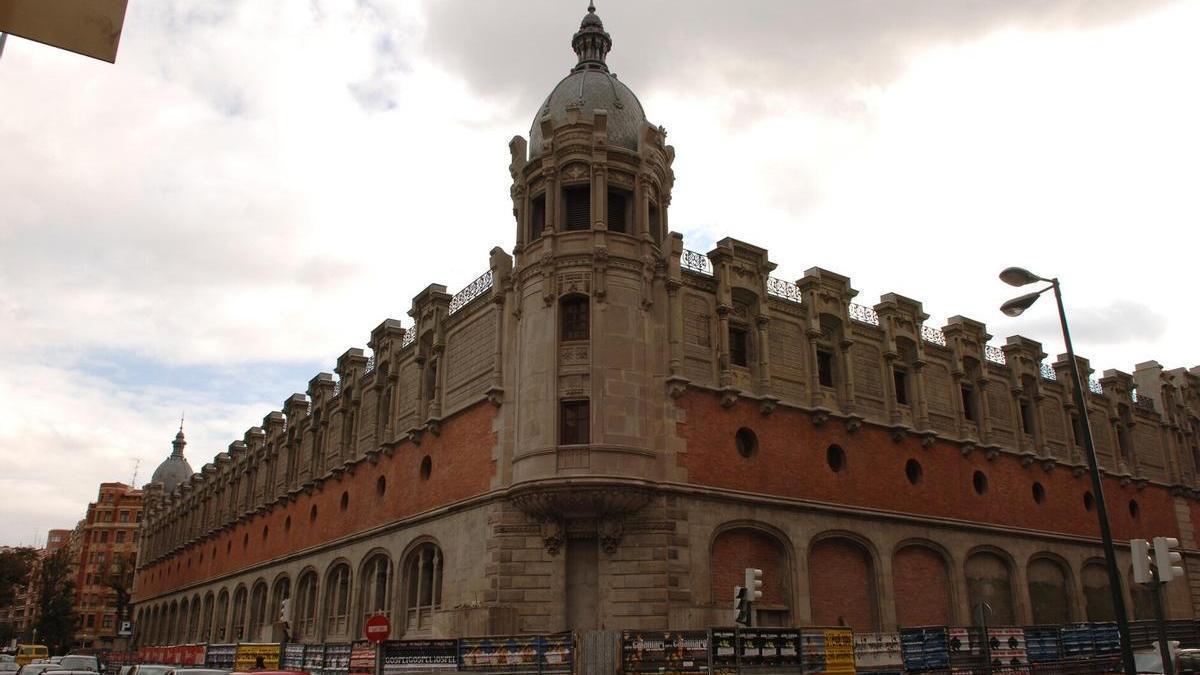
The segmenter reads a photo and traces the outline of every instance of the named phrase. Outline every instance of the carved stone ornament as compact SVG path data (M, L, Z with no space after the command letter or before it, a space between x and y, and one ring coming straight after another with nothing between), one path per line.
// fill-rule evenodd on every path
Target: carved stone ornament
M845 426L848 432L854 433L861 429L864 419L862 416L855 414L850 414L844 419Z
M565 540L565 532L561 521L556 519L546 519L541 524L541 535L547 551L551 556L556 556L559 552Z
M960 452L964 458L965 457L969 456L976 447L974 443L970 442L964 442L960 448Z
M820 408L814 408L811 412L812 421L815 427L821 427L828 421L830 412L828 409Z
M623 520L616 518L603 518L599 524L599 536L601 548L606 554L610 555L614 554L622 539L623 535Z
M927 449L932 448L937 439L937 433L928 429L923 431L919 432L920 440L922 446Z
M1077 465L1072 467L1072 475L1077 478L1078 478L1089 472L1089 468L1085 465Z
M989 461L994 461L998 458L1000 453L999 449L995 448L988 448L985 453L985 458Z
M1057 462L1053 459L1048 458L1043 460L1041 465L1044 472L1049 473L1053 471L1057 464Z
M486 395L489 402L494 406L499 407L503 404L504 396L504 391L503 387L493 386L487 390Z
M667 391L672 399L677 399L684 394L690 381L686 378L678 375L674 375L666 379Z
M768 395L762 398L759 406L760 412L763 416L769 416L776 408L779 402L779 398Z
M1030 452L1026 452L1021 455L1020 459L1022 467L1029 468L1037 459L1037 455Z
M730 408L737 402L740 392L738 388L731 386L725 386L720 391L720 403L723 408Z

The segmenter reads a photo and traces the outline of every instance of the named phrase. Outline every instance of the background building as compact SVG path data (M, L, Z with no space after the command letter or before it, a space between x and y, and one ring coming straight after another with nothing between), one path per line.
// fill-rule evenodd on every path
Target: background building
M78 547L75 552L75 597L74 608L77 624L75 640L78 647L105 649L118 647L120 622L129 620L129 606L137 555L137 530L143 518L143 492L122 483L101 483L96 501L88 505L87 514L77 530Z
M859 305L849 277L815 267L796 281L777 279L769 251L728 237L704 255L687 250L669 219L675 152L629 88L606 69L611 38L590 10L572 41L579 61L536 111L529 137L510 142L515 242L512 254L493 248L486 273L456 295L433 283L413 299L408 326L389 318L372 331L367 352L353 349L202 469L149 496L136 587L139 644L280 639L280 603L290 597L290 636L303 642L344 641L360 634L365 617L385 612L403 637L620 628L693 628L728 624L730 594L745 566L765 570L765 598L756 608L758 625L841 624L868 631L911 625L968 623L981 601L991 604L991 625L1110 619L1113 613L1075 407L1064 357L1049 361L1037 342L1017 335L994 347L986 325L958 315L935 329L918 301L888 293L872 306ZM1177 536L1185 544L1189 581L1168 586L1168 615L1193 616L1200 603L1196 461L1200 445L1200 368L1167 370L1150 361L1129 374L1111 370L1092 382L1088 399L1115 537ZM1128 605L1139 618L1150 611L1145 597L1133 591Z

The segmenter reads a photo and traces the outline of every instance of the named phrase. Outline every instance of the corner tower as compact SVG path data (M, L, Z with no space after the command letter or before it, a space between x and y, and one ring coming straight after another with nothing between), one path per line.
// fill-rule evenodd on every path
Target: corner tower
M607 501L616 493L626 494L641 481L673 478L676 465L664 452L673 431L666 381L668 377L672 264L677 278L681 238L667 233L674 149L665 144L666 130L647 121L636 95L610 71L606 60L613 41L591 5L571 41L578 61L537 110L528 141L518 136L510 142L513 207L517 231L508 305L514 330L506 331L505 390L502 480L529 492L517 502L530 514L568 527L571 520L621 515L636 510L622 496L620 505ZM592 489L580 486L586 476Z

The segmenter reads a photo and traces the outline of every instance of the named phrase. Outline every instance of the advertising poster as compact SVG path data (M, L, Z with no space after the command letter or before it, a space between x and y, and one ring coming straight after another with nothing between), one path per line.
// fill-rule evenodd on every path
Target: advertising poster
M207 647L205 664L207 668L226 670L234 670L237 645L233 644L214 644Z
M329 644L325 645L324 663L322 671L325 675L346 675L349 670L349 662L351 650L351 645L347 643L345 644Z
M670 632L625 630L622 634L622 661L624 673L709 673L708 650L709 633L705 631L684 631Z
M371 675L375 672L376 662L376 649L373 643L364 640L353 643L349 659L349 671L350 675Z
M573 669L574 657L574 636L570 633L563 633L539 638L539 646L541 666L541 673L545 674L556 673L571 673Z
M737 649L741 667L774 668L799 668L802 661L800 645L800 632L793 628L739 628L737 632Z
M307 671L316 675L320 673L324 667L324 660L325 646L321 644L311 644L305 646L303 670Z
M285 645L282 658L281 668L285 670L291 670L300 671L305 669L305 662L304 658L305 652L305 645L301 644L292 643Z
M205 645L195 644L193 645L187 645L179 647L177 656L179 665L190 666L199 666L201 667L205 665Z
M476 638L463 638L459 640L459 662L462 670L473 671L504 672L537 672L539 663L538 638L534 636L515 636L511 637Z
M243 643L237 645L234 664L237 671L248 671L257 667L268 670L279 670L280 646L275 643ZM257 666L260 658L263 665Z
M383 675L396 675L415 670L424 671L436 669L457 670L458 648L458 640L393 640L380 643L380 657Z

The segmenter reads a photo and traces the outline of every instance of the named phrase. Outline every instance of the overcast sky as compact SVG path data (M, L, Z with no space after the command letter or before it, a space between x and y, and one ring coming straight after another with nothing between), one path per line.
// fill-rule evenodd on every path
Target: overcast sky
M485 270L490 247L513 245L507 141L527 133L538 104L576 60L569 44L587 3L561 0L132 0L115 66L12 37L0 65L0 544L42 542L49 528L74 526L103 481L144 481L169 451L181 411L187 411L188 458L196 470L354 345L364 347L372 328L389 316L405 321L412 297L431 282L457 290ZM996 280L998 270L1016 264L1062 278L1078 349L1100 371L1156 359L1169 368L1200 364L1195 295L1200 196L1199 1L980 0L759 0L601 0L598 10L615 42L608 62L678 149L671 221L694 251L728 235L768 248L781 276L793 280L815 265L849 275L865 306L892 291L921 300L935 327L957 313L987 322L996 345L1017 332L1043 342L1051 357L1061 351L1052 304L1040 303L1019 321L1005 318L995 308L1017 292Z

